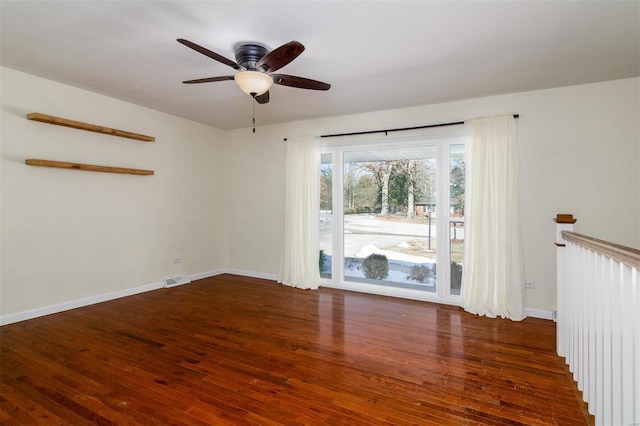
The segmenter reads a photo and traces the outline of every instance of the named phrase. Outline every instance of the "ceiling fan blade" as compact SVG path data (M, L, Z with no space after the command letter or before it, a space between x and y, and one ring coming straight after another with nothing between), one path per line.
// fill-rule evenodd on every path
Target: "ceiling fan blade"
M301 77L289 75L279 74L270 74L275 84L298 88L316 90L328 90L331 86L330 84L319 81Z
M256 66L257 69L261 69L268 72L273 72L287 65L303 52L305 48L302 44L296 41L292 41L285 44L268 53L260 59Z
M265 104L269 102L270 94L269 96L269 91L268 91L264 93L264 94L256 96L255 99L259 104Z
M190 84L205 83L222 81L233 80L235 76L221 76L217 77L214 77L198 79L183 81L184 84Z
M240 71L241 67L237 63L222 56L210 50L196 44L190 41L183 39L177 39L177 41L186 46L198 52L215 60L231 67Z

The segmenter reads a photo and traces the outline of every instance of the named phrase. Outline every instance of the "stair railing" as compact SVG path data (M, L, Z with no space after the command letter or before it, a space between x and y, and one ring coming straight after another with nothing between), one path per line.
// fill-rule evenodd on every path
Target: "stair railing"
M640 426L640 250L634 249L572 232L575 221L571 215L558 215L555 219L557 226L556 244L557 248L557 354L565 358L576 384L588 406L589 413L595 416L596 425L619 425Z

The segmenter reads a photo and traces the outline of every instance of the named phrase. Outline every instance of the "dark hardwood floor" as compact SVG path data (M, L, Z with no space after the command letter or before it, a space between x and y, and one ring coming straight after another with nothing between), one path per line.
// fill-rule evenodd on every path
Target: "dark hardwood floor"
M321 425L374 425L549 424L577 425L588 424L561 359L555 355L555 325L550 321L530 319L521 322L475 317L455 307L327 289L312 291L294 289L265 280L224 275L173 288L150 292L1 327L0 424L80 424Z

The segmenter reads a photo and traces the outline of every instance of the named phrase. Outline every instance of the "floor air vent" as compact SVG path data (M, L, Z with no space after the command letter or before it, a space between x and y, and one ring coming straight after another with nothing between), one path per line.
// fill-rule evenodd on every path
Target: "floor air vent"
M189 276L175 276L177 277L164 278L164 286L165 288L172 287L184 284L190 283L191 281Z

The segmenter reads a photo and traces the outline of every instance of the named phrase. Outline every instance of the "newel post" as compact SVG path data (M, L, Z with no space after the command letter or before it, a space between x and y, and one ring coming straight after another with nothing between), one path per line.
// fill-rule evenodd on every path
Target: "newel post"
M556 236L555 240L556 250L556 285L557 297L555 317L556 325L556 349L559 356L566 357L567 351L567 329L568 327L566 315L568 311L567 306L568 299L566 293L567 284L565 270L567 263L567 255L565 247L566 245L562 235L562 231L573 231L573 225L576 221L571 214L558 214L554 220L556 224Z

